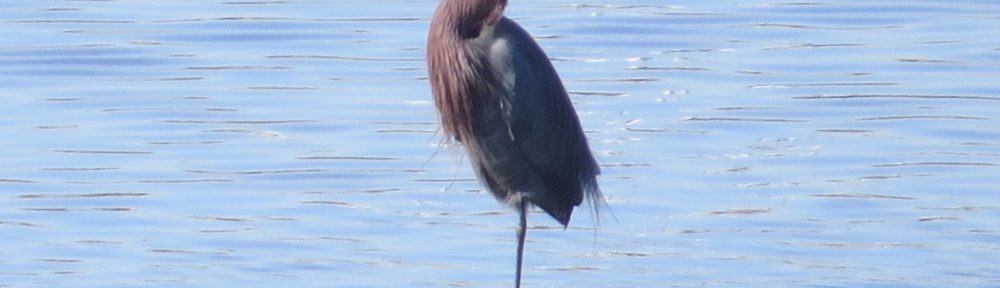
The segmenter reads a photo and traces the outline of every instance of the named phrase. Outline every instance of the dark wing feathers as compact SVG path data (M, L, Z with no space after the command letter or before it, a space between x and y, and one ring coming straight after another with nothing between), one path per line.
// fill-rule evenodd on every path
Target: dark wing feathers
M513 54L509 55L509 63L502 65L494 65L494 69L507 70L494 72L507 73L507 99L501 100L502 114L508 126L508 132L531 170L539 176L546 191L529 191L528 200L540 207L562 223L567 224L573 207L582 203L584 189L596 189L593 176L599 173L583 134L578 118L562 83L548 58L535 41L520 27L505 17L497 26L496 34L507 41L503 42ZM586 191L589 197L598 192Z

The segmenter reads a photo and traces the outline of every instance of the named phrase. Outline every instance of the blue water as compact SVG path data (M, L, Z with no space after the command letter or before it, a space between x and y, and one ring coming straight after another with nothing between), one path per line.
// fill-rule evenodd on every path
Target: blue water
M424 62L425 34L437 1L220 1L17 1L0 6L0 99L0 235L0 287L510 287L513 281L516 215L479 188L459 149L441 148ZM567 230L540 212L530 215L524 287L1000 287L1000 124L1000 5L990 1L822 1L814 2L510 1L507 14L538 38L564 79L604 173L599 180L610 207L597 218L580 208Z

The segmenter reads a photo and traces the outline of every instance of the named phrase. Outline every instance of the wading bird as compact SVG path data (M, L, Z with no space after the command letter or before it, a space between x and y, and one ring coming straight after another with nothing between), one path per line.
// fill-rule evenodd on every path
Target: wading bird
M531 206L538 206L566 228L573 210L585 197L596 214L598 205L604 201L595 179L600 171L591 153L577 115L556 71L544 52L528 33L516 23L503 16L507 0L442 0L431 21L427 50L429 75L435 102L443 131L445 144L456 140L464 148L478 179L499 201L514 207L519 213L520 221L517 231L517 254L515 288L520 286L527 211Z

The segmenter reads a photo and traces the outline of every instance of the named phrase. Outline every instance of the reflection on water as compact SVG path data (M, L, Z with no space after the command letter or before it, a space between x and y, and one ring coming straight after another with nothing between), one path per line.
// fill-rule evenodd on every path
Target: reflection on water
M86 1L56 2L30 1L1 7L0 80L4 87L0 124L2 150L0 228L0 286L252 286L507 287L513 280L515 215L481 191L457 150L437 147L439 137L423 63L426 27L436 1L369 3L256 2L168 3ZM581 212L566 231L542 214L533 215L525 268L525 286L549 287L778 286L948 287L1000 285L995 259L1000 253L1000 202L995 177L1000 171L1000 98L997 30L1000 7L990 2L946 3L895 1L872 3L694 3L512 1L507 12L537 37L561 72L603 168L601 183L614 215L601 217L600 229Z

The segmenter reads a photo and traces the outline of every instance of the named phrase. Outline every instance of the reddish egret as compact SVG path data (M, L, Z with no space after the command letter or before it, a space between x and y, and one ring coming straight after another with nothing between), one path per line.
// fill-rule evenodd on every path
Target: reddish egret
M603 200L595 178L600 171L591 153L577 115L556 71L545 54L529 34L515 22L503 16L507 0L442 0L431 22L427 51L430 80L446 142L457 141L463 146L479 181L500 201L514 207L519 212L520 222L516 233L518 242L515 287L520 286L523 251L526 229L526 213L530 206L538 206L566 228L573 210L586 197L596 213L597 204Z

